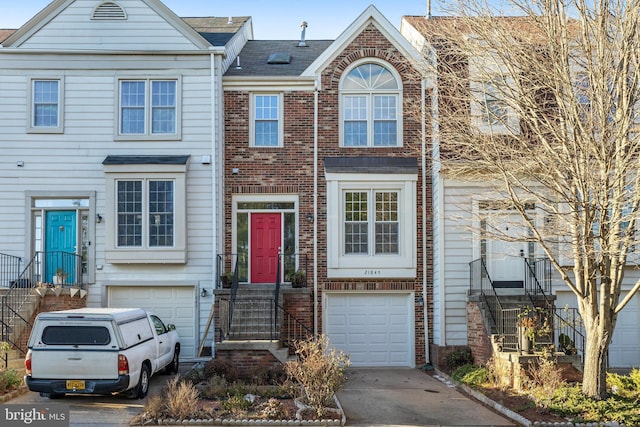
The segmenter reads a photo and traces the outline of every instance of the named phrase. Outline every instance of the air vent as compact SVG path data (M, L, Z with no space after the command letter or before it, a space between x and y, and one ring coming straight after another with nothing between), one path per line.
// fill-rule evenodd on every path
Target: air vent
M92 19L97 20L126 20L127 16L125 10L119 5L113 2L104 2L97 6L94 10L92 15Z
M267 63L270 64L290 64L291 60L291 57L290 53L284 52L275 52L268 57Z

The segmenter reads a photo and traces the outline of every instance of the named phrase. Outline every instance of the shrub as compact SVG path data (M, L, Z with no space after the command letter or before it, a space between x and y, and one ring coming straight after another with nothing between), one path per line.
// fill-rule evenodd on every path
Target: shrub
M259 385L281 385L286 379L286 374L282 364L279 363L272 366L257 366L251 369L248 375L248 379L252 384Z
M274 420L279 419L284 419L286 414L282 404L280 401L274 398L270 398L268 401L261 405L261 418Z
M633 368L628 376L612 373L607 373L607 385L610 391L613 393L626 398L640 398L640 370Z
M239 376L236 368L230 361L223 359L211 359L205 364L204 369L204 374L205 380L215 375L222 377L229 383L232 383L238 380Z
M166 407L171 417L180 420L190 418L197 412L199 395L197 390L192 383L181 379L177 375L168 381L165 393Z
M199 385L200 391L205 398L210 399L217 399L221 397L226 395L227 391L228 383L224 378L217 375L213 375L203 384Z
M511 379L512 377L510 365L509 363L493 356L489 360L487 364L488 375L488 379L491 384L500 390L504 391L511 387Z
M221 402L221 408L232 413L232 414L237 415L245 413L254 403L250 400L245 398L244 394L229 394L227 399Z
M531 365L527 372L527 378L523 383L524 387L533 398L538 406L543 407L548 407L553 393L566 385L556 361L549 352L543 351L538 360L538 362Z
M455 371L458 368L465 365L473 365L473 358L472 353L470 349L462 349L453 351L445 356L444 360L446 368L451 372Z
M9 369L7 370L0 371L0 393L5 393L10 391L16 388L22 384L23 380L16 370Z
M322 335L315 340L311 339L296 342L295 347L298 360L287 362L285 367L288 377L302 386L306 396L306 403L314 409L319 417L325 413L325 407L332 405L334 393L343 387L347 379L345 373L346 368L350 365L349 357L342 352L330 348L328 336Z
M470 385L480 385L485 384L489 382L489 372L487 368L475 365L466 364L462 366L455 370L452 374L452 378L460 382Z
M144 414L145 418L152 419L157 419L161 417L166 408L163 397L157 394L151 396L148 398L144 408L145 408Z

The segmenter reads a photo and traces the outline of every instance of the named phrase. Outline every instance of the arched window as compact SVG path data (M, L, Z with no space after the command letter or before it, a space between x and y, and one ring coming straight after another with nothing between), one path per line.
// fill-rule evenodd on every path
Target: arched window
M401 85L399 77L396 72L378 63L368 62L356 66L345 73L340 84L341 102L341 144L345 147L393 147L401 145Z

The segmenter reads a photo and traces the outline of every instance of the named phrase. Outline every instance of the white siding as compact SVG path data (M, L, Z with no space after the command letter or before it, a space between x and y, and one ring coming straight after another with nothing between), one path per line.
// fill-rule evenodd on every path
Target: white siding
M444 301L440 302L443 311L445 337L441 337L440 345L467 345L466 308L467 295L469 288L469 264L473 259L473 242L471 230L471 212L473 195L478 193L478 188L469 187L445 179L444 184L443 204L444 210L441 217L442 229L446 231L442 239L444 246L440 251L443 255L442 264L444 281L443 285Z
M143 50L147 51L158 50L195 50L199 48L174 26L140 0L119 0L118 4L126 10L127 20L92 20L91 16L95 7L98 3L94 0L76 0L20 46L24 48L61 50L70 47L79 50Z
M211 120L210 57L208 53L197 57L193 56L79 55L18 55L6 51L0 54L0 130L0 236L0 252L29 259L31 234L27 192L47 192L50 196L95 193L93 212L103 215L103 222L95 224L95 234L90 241L95 250L95 262L88 267L95 270L95 282L87 285L89 306L107 306L106 287L111 284L134 284L196 287L198 301L194 327L199 335L203 332L211 308L212 296L200 297L200 288L211 290L215 256L211 242L213 209L211 180L213 165L200 164L201 155L213 155ZM186 175L187 247L187 263L183 265L116 265L105 262L105 238L105 223L114 219L106 216L106 180L102 161L109 155L191 155ZM178 141L114 141L117 107L116 90L118 77L125 75L182 76L182 139ZM65 108L64 132L60 134L27 134L27 90L30 77L55 77L64 76ZM16 166L18 161L25 162L23 167ZM200 344L198 336L193 344Z

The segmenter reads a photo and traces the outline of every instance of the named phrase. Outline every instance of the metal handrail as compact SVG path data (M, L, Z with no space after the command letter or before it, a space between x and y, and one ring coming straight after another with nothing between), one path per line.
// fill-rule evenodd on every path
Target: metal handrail
M483 258L480 258L469 263L470 269L470 291L472 294L475 290L479 290L481 298L487 307L495 328L498 329L498 334L503 333L500 329L502 322L502 316L503 308L493 283L488 272ZM493 298L491 301L487 296L486 292L489 292ZM479 289L475 289L473 288L479 284Z

